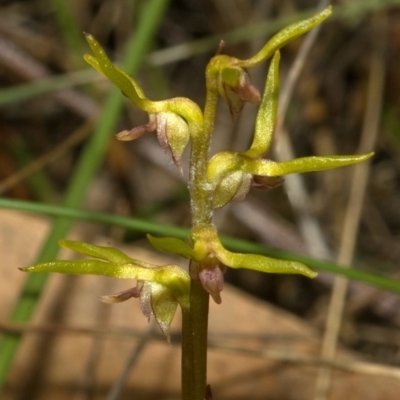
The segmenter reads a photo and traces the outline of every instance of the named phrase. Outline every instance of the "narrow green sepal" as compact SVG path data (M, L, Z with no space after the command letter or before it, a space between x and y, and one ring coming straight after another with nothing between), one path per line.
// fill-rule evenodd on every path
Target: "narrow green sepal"
M217 257L222 264L235 269L244 268L267 273L298 274L306 276L310 278L315 278L317 274L305 265L299 262L269 258L261 255L251 254L232 253L224 248L222 244L216 245L214 244L213 248Z
M165 252L170 253L176 254L184 258L188 259L192 259L199 262L199 258L197 254L188 244L181 240L176 238L168 237L164 237L160 238L147 234L147 238L151 245L158 250Z
M212 157L209 163L207 172L209 182L215 187L220 183L222 179L235 171L241 171L256 176L274 177L297 173L315 172L320 171L343 167L359 163L367 160L373 156L373 152L362 155L349 155L315 156L299 158L278 163L267 159L253 159L245 156L244 154L227 151L219 153Z
M122 70L114 65L110 60L104 50L93 36L89 34L85 34L85 38L91 49L94 55L94 57L90 55L85 55L84 58L90 65L109 79L113 83L137 106L143 110L147 111L147 109L151 102L144 97L143 92L139 85L127 74Z
M86 63L87 63L99 73L104 76L106 76L105 75L100 66L98 61L94 56L89 54L85 54L83 57Z
M174 98L163 101L154 102L146 98L143 91L136 81L129 76L125 71L112 63L104 50L93 36L85 33L85 37L94 55L85 54L84 57L85 61L100 73L106 77L116 86L139 108L151 114L155 114L163 112L170 112L176 114L184 119L189 123L202 124L203 120L203 116L199 106L189 99L185 98ZM180 157L180 148L182 144L180 141L177 145L176 142L172 147L176 154ZM197 131L191 133L196 133Z
M250 269L262 272L268 273L301 274L310 278L314 278L318 274L300 262L285 260L275 259L267 257L261 255L236 253L231 252L224 248L214 227L208 226L206 227L200 227L196 230L192 231L192 236L195 241L195 247L204 248L208 256L216 259L225 266L237 269L242 268Z
M99 259L108 261L114 263L122 264L133 263L136 261L125 254L119 250L111 247L105 246L98 246L91 244L77 241L65 240L59 240L59 245L64 248L71 250L80 254Z
M276 117L279 94L279 68L280 54L277 50L271 62L260 107L257 114L254 138L250 149L243 153L246 156L250 158L259 158L266 154L270 146L274 129Z
M364 155L340 155L317 157L319 156L304 157L278 163L268 160L245 160L241 167L244 171L261 176L281 176L296 173L301 173L321 171L337 168L359 163L367 160L375 154L372 152Z
M254 56L247 60L240 61L238 65L245 68L252 67L258 65L274 54L278 50L284 46L289 42L309 31L321 23L332 14L332 7L328 6L324 10L308 19L292 23L273 36L261 50Z
M55 261L45 262L22 268L20 269L25 272L55 272L67 274L89 275L98 275L112 277L122 279L135 279L152 281L156 279L156 270L132 264L118 264L97 260L57 260Z

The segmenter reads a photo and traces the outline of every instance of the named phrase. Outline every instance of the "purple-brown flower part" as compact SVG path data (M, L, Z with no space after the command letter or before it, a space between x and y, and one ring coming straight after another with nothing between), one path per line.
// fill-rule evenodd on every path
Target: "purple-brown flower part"
M226 69L221 80L220 92L227 102L233 119L235 120L237 116L241 111L245 102L249 102L253 104L259 104L261 101L261 96L257 88L252 85L250 77L247 71L242 68L233 68L229 69Z
M243 73L240 78L238 88L233 89L237 94L241 100L254 104L260 104L261 100L261 96L259 91L256 87L252 85L249 73L243 68Z
M167 133L168 126L168 122L167 113L161 113L156 115L156 120L157 138L160 145L164 152L167 152L169 148Z
M151 316L154 315L153 309L151 301L151 282L139 281L138 286L140 285L140 298L139 296L140 307L144 316L148 318L149 322Z
M122 131L117 134L116 133L116 138L121 141L131 141L136 139L142 136L147 133L153 132L157 127L156 121L154 117L150 115L150 119L148 123L146 124L141 125L132 129L128 131L126 130Z
M263 188L272 189L278 187L282 185L284 181L284 178L277 176L276 177L262 176L254 175L253 177L251 186L258 188L265 189Z
M201 269L199 273L199 278L201 282L203 287L212 297L217 304L220 304L222 301L220 293L223 289L224 279L223 277L224 271L218 261L216 264L210 265Z
M140 297L141 287L137 286L132 288L131 288L112 295L106 295L100 296L100 300L105 303L118 303L123 302L131 298L136 298Z

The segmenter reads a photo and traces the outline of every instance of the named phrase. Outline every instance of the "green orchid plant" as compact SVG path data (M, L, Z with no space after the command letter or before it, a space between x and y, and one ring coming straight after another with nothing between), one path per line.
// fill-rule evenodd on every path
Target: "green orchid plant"
M249 59L243 60L221 54L214 56L206 67L206 86L207 92L204 111L190 99L179 97L161 101L152 101L147 98L137 82L117 66L112 63L100 45L91 35L87 34L86 39L94 55L83 56L90 65L116 85L133 104L148 114L149 122L141 126L118 133L115 138L123 141L134 140L145 134L156 131L158 140L165 152L170 151L175 164L182 172L181 155L190 141L189 189L191 198L192 228L187 242L172 237L160 238L148 235L149 242L158 250L179 255L189 260L189 273L174 265L157 266L131 258L114 248L94 246L90 244L65 240L60 242L61 246L92 258L88 260L61 260L32 265L21 270L28 272L57 272L73 274L94 274L126 279L134 279L138 282L135 287L114 295L102 296L102 301L109 303L121 302L133 297L139 298L142 311L146 317L154 316L164 334L169 338L169 330L171 322L179 305L182 311L182 399L187 400L203 400L210 397L206 379L208 302L210 294L216 303L220 303L225 268L245 268L268 273L300 274L313 278L317 274L302 263L276 259L254 254L242 254L230 252L222 245L213 221L213 212L230 202L243 200L252 187L275 187L282 183L284 175L330 169L358 163L369 159L373 154L320 157L305 157L279 163L264 158L271 144L278 104L280 48L324 21L332 13L330 7L308 19L291 24L272 37L258 53ZM260 104L255 124L253 143L245 152L223 151L209 158L209 151L219 94L227 101L233 119L239 114L245 102ZM252 84L247 69L262 63L272 57L262 97Z

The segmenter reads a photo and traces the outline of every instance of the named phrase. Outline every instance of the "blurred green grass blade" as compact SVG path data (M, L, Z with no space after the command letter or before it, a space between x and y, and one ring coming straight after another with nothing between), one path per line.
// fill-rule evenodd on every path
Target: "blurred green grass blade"
M118 89L113 89L104 107L95 130L82 155L73 176L65 197L64 205L71 208L78 208L82 202L89 184L102 162L109 138L113 131L123 106L123 97ZM154 34L168 4L168 0L147 0L144 4L138 19L138 25L129 40L123 65L124 69L133 74L138 68L146 52L153 40ZM18 301L11 315L11 321L26 321L30 319L35 309L38 300L47 280L47 274L34 274L29 276ZM55 222L36 262L43 262L56 258L58 251L58 240L64 237L71 227L73 220L62 217L58 217ZM13 359L18 347L21 337L20 335L12 335L6 334L0 344L0 391L3 386Z
M80 220L100 224L112 225L117 226L131 230L163 236L172 236L183 239L187 239L189 230L184 228L151 222L147 220L142 219L122 217L117 215L101 213L75 209L62 206L52 205L33 202L0 198L0 208L18 210L33 213L43 214L54 217L58 217L75 220Z
M163 65L192 57L199 54L216 50L221 39L224 39L227 45L232 45L259 38L269 36L285 26L295 21L308 18L315 13L315 7L309 9L288 15L281 16L272 20L266 19L260 22L253 23L249 26L241 27L224 33L180 44L153 52L147 58L150 64L155 65ZM334 6L332 16L327 19L324 24L332 22L336 20L354 22L368 14L389 8L400 4L400 0L356 0Z
M28 212L45 214L51 216L68 218L96 223L113 225L140 232L163 236L173 236L184 240L188 238L190 230L174 226L156 223L134 218L121 217L113 215L79 210L63 207L31 202L2 199L0 197L0 207ZM222 243L232 251L248 253L256 253L275 258L292 260L301 262L314 269L344 276L350 279L366 283L381 289L400 294L400 281L374 274L369 273L353 268L343 268L332 262L323 260L319 260L309 257L293 253L285 250L270 248L262 245L228 237L221 237Z
M51 93L76 86L86 84L105 79L93 70L86 69L82 71L45 78L28 83L4 88L0 90L0 106L3 106L29 100L30 98Z
M62 0L50 0L51 5L54 12L62 35L68 51L69 56L76 67L85 65L85 64L82 58L82 54L85 48L85 42L79 25L76 16L75 16L71 5L73 2Z

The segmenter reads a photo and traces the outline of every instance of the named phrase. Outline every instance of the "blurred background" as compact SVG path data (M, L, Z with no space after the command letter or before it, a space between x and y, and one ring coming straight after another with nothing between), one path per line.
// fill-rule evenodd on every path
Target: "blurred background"
M184 156L183 177L159 147L154 133L127 144L115 141L113 134L146 123L147 116L127 101L83 61L82 55L89 51L82 32L87 32L96 37L112 60L128 67L149 98L156 100L179 96L189 97L203 107L205 92L204 71L208 61L217 51L220 40L226 41L222 53L245 59L259 50L270 36L290 22L307 17L316 10L319 2L308 0L173 0L169 1L97 0L0 0L0 197L67 206L185 227L191 226L187 183L187 151ZM399 275L400 241L400 1L343 0L333 2L334 14L323 25L307 53L302 56L304 38L295 40L282 50L280 73L282 95L276 137L268 157L277 160L314 155L352 154L376 151L371 163L358 172L352 167L286 179L283 186L266 190L252 189L245 202L231 204L215 213L220 233L315 258L334 261L397 279ZM399 344L400 304L398 296L351 281L339 341L369 361L397 366L400 362ZM258 298L296 315L317 332L323 334L335 275L322 273L313 281L293 276L263 275L244 270L226 272L227 281ZM226 149L245 150L251 143L257 106L246 105L239 118L233 122L228 107L219 102L211 153ZM144 234L114 227L80 223L77 235L87 241L101 237L111 242L148 248ZM45 399L31 375L29 392L18 389L19 375L15 372L6 392L10 399ZM1 315L7 332L7 321L24 283L20 281L6 300ZM3 245L11 238L18 244L18 235L29 227L23 222L15 228L2 226L0 234ZM249 70L254 85L263 90L268 64ZM103 398L108 386L92 391L69 392L68 398ZM71 192L71 181L77 181L77 172L88 177ZM88 155L87 145L95 136L102 137ZM76 281L70 280L64 293L75 292ZM31 246L39 250L46 237L44 232L40 243ZM1 285L10 286L3 273ZM80 200L70 200L78 192ZM2 210L3 218L12 211ZM82 158L88 163L82 171Z

